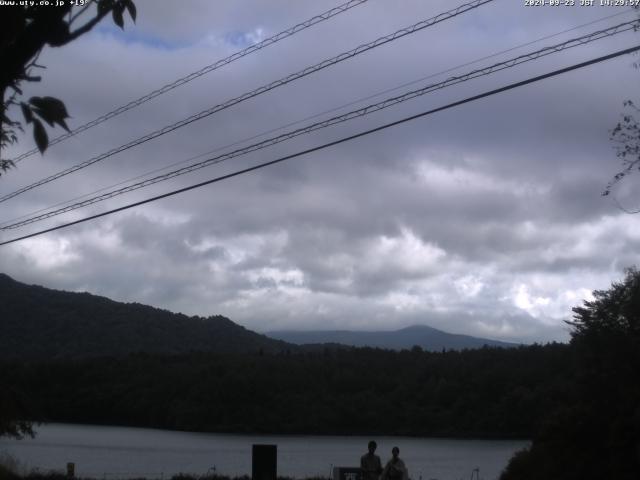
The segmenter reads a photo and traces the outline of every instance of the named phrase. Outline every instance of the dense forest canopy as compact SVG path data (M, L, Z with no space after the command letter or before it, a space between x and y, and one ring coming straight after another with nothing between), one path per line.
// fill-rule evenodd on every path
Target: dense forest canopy
M41 363L5 363L1 365L10 383L29 393L37 420L131 425L214 432L383 434L482 437L529 437L542 417L570 394L566 388L571 375L571 352L566 344L509 349L493 348L439 353L425 352L418 348L397 352L374 349L328 349L313 353L230 355L204 353L175 356L163 356L140 354L127 357L60 361Z

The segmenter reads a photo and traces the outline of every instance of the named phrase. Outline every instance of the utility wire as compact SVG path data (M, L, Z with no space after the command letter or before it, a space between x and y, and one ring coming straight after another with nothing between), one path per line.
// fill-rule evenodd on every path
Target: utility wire
M414 33L446 20L453 18L494 0L474 0L453 9L399 30L391 34L377 39L297 72L288 76L198 113L180 121L162 128L90 159L0 197L0 202L6 201L20 194L82 169L116 154L151 140L197 121L249 99L346 60L354 57L377 47Z
M432 92L438 90L497 72L571 48L582 45L631 30L640 26L640 20L634 20L606 29L598 31L501 62L457 76L451 77L442 82L429 85L380 102L291 131L236 150L201 161L124 187L107 192L61 208L0 227L0 231L13 229L62 214L182 175L237 157L248 154L291 139L301 135L306 134L376 112Z
M6 245L78 224L172 196L260 169L337 145L362 137L423 117L458 106L546 79L595 64L640 50L639 45L573 65L495 89L417 114L364 131L302 151L243 169L199 183L175 190L104 212L16 238L2 242L0 242L0 246Z
M322 22L364 3L369 0L349 0L349 1L276 34L222 59L215 62L159 88L141 97L115 109L93 120L78 127L70 132L61 135L49 141L49 147L65 140L145 103L156 97L168 92L189 82L244 57L296 34L310 27ZM11 161L16 163L39 152L37 147L20 155Z
M603 21L629 13L634 11L630 10L616 13L579 25L524 43L520 44L498 52L434 73L358 99L347 103L291 122L230 143L205 152L141 174L136 176L82 195L4 221L0 223L0 229L8 224L37 214L96 194L146 177L195 160L225 149L237 146L247 142L284 129L343 109L400 89L459 69L463 67L475 64L536 43L568 33Z
M611 187L612 193L613 194L609 196L617 208L625 213L630 214L636 214L640 213L640 208L635 209L631 209L623 206L615 191L620 185L620 183L617 183Z
M636 214L640 213L640 209L634 209L632 210L625 207L622 204L616 196L615 194L611 196L612 201L614 202L618 209L619 209L625 213L630 214Z

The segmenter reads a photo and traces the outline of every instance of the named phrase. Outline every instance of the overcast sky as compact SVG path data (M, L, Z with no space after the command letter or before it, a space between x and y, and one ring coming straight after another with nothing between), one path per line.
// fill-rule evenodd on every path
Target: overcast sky
M452 332L520 342L567 341L571 308L622 277L625 268L639 263L640 215L625 214L615 202L629 209L640 208L639 176L623 181L612 197L600 197L609 179L622 168L608 135L622 115L624 99L638 99L640 72L631 66L639 58L629 55L464 105L229 180L80 225L0 247L0 270L20 281L58 289L89 292L125 302L138 302L192 315L222 314L252 330L299 329L335 329L388 330L421 323ZM249 141L254 136L342 106L322 119L407 91L636 18L629 8L592 6L525 6L525 0L498 0L255 98L12 199L2 204L0 223L217 149L217 154L296 128L315 120L307 120ZM136 0L139 21L134 26L127 17L124 33L108 21L69 46L44 51L39 62L47 66L41 83L26 86L25 95L53 95L66 101L71 129L183 76L337 5L339 1L196 1ZM4 195L145 134L374 39L457 6L454 1L373 0L209 74L22 162L0 179L0 193ZM6 240L283 156L514 82L640 43L639 33L627 32L424 96L385 110L39 223L0 234ZM30 133L4 154L6 159L34 147ZM462 65L554 34L559 35L466 66ZM431 78L387 93L380 93L426 77Z

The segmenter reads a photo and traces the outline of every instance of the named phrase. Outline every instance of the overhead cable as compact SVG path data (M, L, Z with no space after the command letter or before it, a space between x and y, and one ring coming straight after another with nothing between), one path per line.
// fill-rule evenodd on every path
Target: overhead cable
M0 222L0 231L2 226L21 220L52 209L96 194L149 176L212 154L265 136L322 116L326 115L380 96L418 83L477 63L541 42L606 20L633 12L633 10L624 11L605 16L555 33L490 54L422 77L357 99L329 109L261 132L232 142L193 156L135 176L118 182L58 203L15 217Z
M417 114L367 130L305 150L246 168L202 182L175 190L107 211L53 227L9 240L0 242L0 246L6 245L99 218L139 206L215 183L302 156L362 137L423 117L484 98L569 72L640 50L640 45L622 50L563 68L495 89Z
M281 143L290 139L376 112L438 90L520 65L567 49L586 44L640 27L640 20L634 20L601 30L501 62L460 75L451 77L439 83L431 84L416 90L410 91L398 96L392 97L356 110L305 126L242 148L226 153L120 188L38 215L0 227L0 230L14 229L68 212L130 192L216 164Z
M459 69L468 66L476 64L482 61L552 38L616 17L634 12L630 10L616 13L542 37L455 66L384 90L314 114L244 138L225 145L219 146L211 150L135 176L101 188L55 204L0 222L0 230L3 226L70 203L143 178L198 159L226 149L240 145L247 142L284 129L343 109L400 89Z
M115 109L101 116L49 141L49 146L56 144L100 124L125 112L141 105L159 96L233 62L296 34L310 27L327 20L369 0L350 0L338 6L287 29L241 50L161 87L141 97ZM39 152L37 147L16 157L12 161L16 163Z
M455 17L494 0L475 0L453 9L399 30L395 32L321 62L278 80L270 83L220 104L200 112L180 121L157 130L137 139L80 163L5 195L0 198L1 203L25 192L87 167L114 155L178 129L249 99L257 96L326 68L403 37L417 32L441 22Z

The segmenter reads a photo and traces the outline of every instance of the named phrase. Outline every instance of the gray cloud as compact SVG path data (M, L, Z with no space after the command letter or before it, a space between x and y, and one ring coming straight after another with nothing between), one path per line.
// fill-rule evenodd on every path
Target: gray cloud
M637 75L628 56L585 70L469 104L285 163L103 219L5 247L0 258L0 269L20 280L68 290L85 290L124 301L136 301L191 314L224 314L252 329L299 328L389 329L419 323L450 331L525 342L568 339L565 321L592 289L607 287L628 266L638 262L638 218L625 214L599 194L619 164L609 141L609 130L618 120L623 99L636 96ZM618 12L607 8L528 8L512 2L497 2L249 101L5 203L3 221L174 163L469 61ZM139 22L122 33L106 25L79 42L42 54L48 68L42 84L29 86L26 95L49 94L65 99L76 126L232 52L244 41L262 38L336 5L331 2L139 2ZM2 191L7 192L349 48L452 7L452 3L415 1L390 10L388 3L374 1L180 88L18 165L0 180ZM636 34L630 33L434 93L398 107L306 136L22 230L20 234L134 201L310 147L516 81L627 46ZM631 13L426 80L432 82L633 17ZM31 147L28 134L9 154ZM632 199L633 182L625 184L624 199ZM384 95L335 112L342 112L382 99Z

